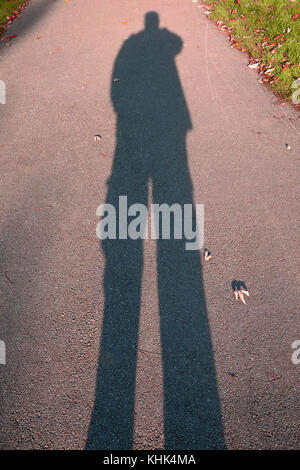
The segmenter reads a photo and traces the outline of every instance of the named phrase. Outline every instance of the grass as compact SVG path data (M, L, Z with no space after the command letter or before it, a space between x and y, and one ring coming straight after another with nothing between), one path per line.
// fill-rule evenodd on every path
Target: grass
M14 19L15 18L11 18L11 15L17 16L19 13L18 7L23 4L25 0L0 0L0 35L3 30L4 23L5 24L8 20L7 16L8 17L12 19ZM13 14L14 11L18 13Z
M247 50L252 58L260 62L259 70L264 81L277 93L286 98L290 98L295 90L292 86L293 82L300 77L300 1L294 0L221 0L217 1L204 0L204 4L209 5L212 13L208 17L216 20L220 20L230 28L230 32L236 41L235 46L242 50Z

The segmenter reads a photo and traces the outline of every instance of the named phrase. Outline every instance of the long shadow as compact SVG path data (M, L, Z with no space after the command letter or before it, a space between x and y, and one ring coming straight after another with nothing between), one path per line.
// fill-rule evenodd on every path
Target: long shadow
M112 77L111 98L117 114L117 140L113 167L108 186L107 202L118 208L120 195L128 195L128 206L135 203L148 204L148 185L151 180L153 191L153 202L159 204L194 204L192 184L187 162L186 145L186 133L192 126L187 106L175 64L175 57L182 49L182 39L166 29L159 29L157 12L148 12L146 16L144 30L125 41L116 59ZM157 260L161 339L163 359L164 415L165 449L208 449L225 448L210 332L208 323L202 277L201 259L198 251L185 251L186 240L159 240ZM143 265L143 240L107 240L101 243L107 260L104 279L105 303L95 400L86 447L90 449L132 449L137 346Z

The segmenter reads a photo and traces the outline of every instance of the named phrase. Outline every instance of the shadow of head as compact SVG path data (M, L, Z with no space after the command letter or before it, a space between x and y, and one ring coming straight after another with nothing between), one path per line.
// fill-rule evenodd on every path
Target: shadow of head
M148 31L154 31L158 30L159 26L159 16L156 12L152 11L145 13L145 29Z

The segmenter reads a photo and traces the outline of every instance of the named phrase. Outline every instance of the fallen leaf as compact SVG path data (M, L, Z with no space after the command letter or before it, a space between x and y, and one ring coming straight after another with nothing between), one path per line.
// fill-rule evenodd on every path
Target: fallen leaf
M237 377L237 373L235 372L227 372L227 376L228 374L229 376L234 378Z
M260 64L259 63L256 63L252 64L248 64L248 67L252 69L257 69L258 68Z
M275 69L276 68L271 68L266 71L265 72L266 75L271 75L272 73Z
M270 383L276 382L277 381L281 379L282 377L282 375L276 375L272 373L268 374L268 376L269 378L267 382Z
M246 297L251 297L244 281L240 281L234 280L231 284L235 299L236 300L238 301L240 299L243 304L246 305L245 298L244 300L244 295L248 296Z

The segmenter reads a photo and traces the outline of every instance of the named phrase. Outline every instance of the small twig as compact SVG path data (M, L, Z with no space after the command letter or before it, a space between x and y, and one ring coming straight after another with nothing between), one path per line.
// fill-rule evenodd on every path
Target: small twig
M107 155L100 152L99 153L100 155L107 158L112 158L112 156L111 155Z
M110 128L106 128L102 129L101 127L101 131L109 131L117 129L115 128L117 127L112 127Z
M161 355L161 353L159 353L147 350L144 350L140 348L136 348L140 351L146 353L158 355Z
M14 285L15 283L16 282L12 281L8 275L7 271L5 271L5 276L8 281L11 285Z
M53 205L43 205L45 206L40 206L34 208L37 210L45 208L53 208Z

